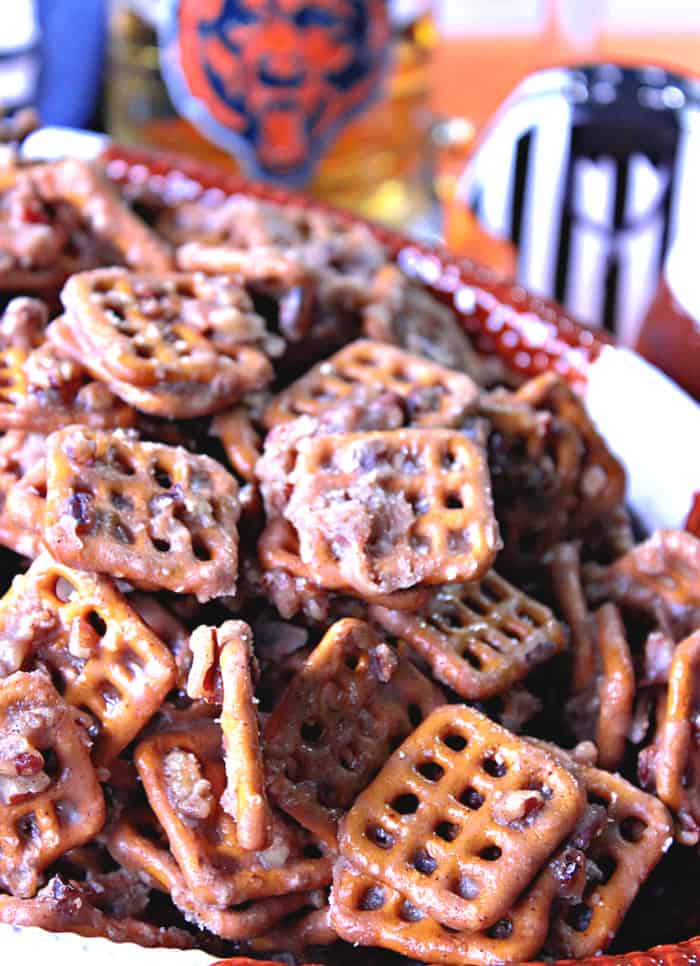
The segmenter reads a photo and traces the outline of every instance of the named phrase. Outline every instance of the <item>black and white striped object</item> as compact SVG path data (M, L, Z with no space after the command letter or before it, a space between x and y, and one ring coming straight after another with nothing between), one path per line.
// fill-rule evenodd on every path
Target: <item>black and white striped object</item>
M545 70L529 76L505 102L483 137L460 181L459 195L493 236L510 239L517 249L517 280L533 291L557 299L580 319L609 328L625 343L631 344L654 292L671 241L682 238L695 249L700 239L700 83L654 67L630 69L608 63L587 67Z

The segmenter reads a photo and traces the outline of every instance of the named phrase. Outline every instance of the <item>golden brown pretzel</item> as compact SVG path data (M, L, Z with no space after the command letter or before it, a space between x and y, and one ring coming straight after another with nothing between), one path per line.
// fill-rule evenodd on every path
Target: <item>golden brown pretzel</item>
M230 904L322 888L330 882L331 862L319 849L311 835L275 812L271 846L263 852L252 852L242 849L238 842L235 822L220 806L226 782L225 770L221 755L222 730L214 723L204 722L190 726L186 731L175 730L160 732L141 742L135 753L136 764L151 806L168 837L170 847L190 889L205 903L224 908Z
M175 682L174 662L166 646L150 631L108 579L70 569L43 553L25 574L17 577L0 603L0 672L6 674L40 661L47 665L69 704L89 711L95 719L95 760L101 764L111 761L138 733L160 706L163 699Z
M332 848L337 847L337 822L393 751L429 713L444 702L444 696L406 658L381 641L366 623L351 618L334 623L291 681L264 727L265 755L270 793L278 805Z
M104 798L90 759L88 742L72 710L57 693L46 674L37 670L32 673L16 672L0 682L0 866L0 885L20 899L34 896L39 886L41 873L63 853L88 841L101 830L105 817Z
M467 376L386 344L367 340L358 340L348 345L334 355L315 366L297 381L277 395L263 417L268 428L303 415L316 416L329 408L353 398L359 388L394 393L405 405L407 425L424 428L448 428L459 425L474 408L479 394L479 387Z
M490 570L479 582L446 585L433 592L423 607L415 613L401 612L374 605L369 614L389 633L405 640L428 663L434 676L464 698L470 700L484 699L505 691L539 665L562 650L565 643L564 629L548 608L529 597Z
M201 601L235 592L238 562L238 537L236 525L240 514L237 482L219 463L205 456L191 454L180 448L141 442L124 435L94 432L78 426L52 434L47 445L47 494L45 520L45 541L56 557L66 563L123 578L144 589L165 588L182 593L195 593Z
M508 911L554 850L571 831L583 809L583 795L577 781L548 754L509 733L482 714L464 706L448 706L432 713L392 756L372 784L359 796L342 822L339 839L341 854L363 871L397 889L426 913L451 928L479 930L489 927Z
M487 570L500 546L497 526L493 518L487 470L479 448L462 434L445 430L399 430L391 432L329 434L302 440L291 480L293 487L285 515L298 532L301 560L314 570L320 584L331 589L343 582L359 595L374 596L420 585L477 579Z

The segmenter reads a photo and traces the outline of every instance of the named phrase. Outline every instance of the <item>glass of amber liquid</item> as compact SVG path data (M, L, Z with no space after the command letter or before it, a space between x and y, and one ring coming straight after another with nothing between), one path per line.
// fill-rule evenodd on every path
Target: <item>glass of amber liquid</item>
M435 37L430 0L367 0L367 4L344 0L190 0L190 23L185 0L174 5L170 0L112 0L106 101L108 132L119 141L190 154L230 169L242 169L247 175L308 190L317 197L391 225L405 224L423 213L430 202L430 152L429 61ZM319 130L313 163L290 178L274 170L274 150L302 153L309 148L298 120L306 109ZM272 158L272 171L228 141L227 124L233 135L277 131L277 145L262 145ZM176 56L192 69L192 101L182 96L181 75L173 79L170 33L173 15L180 33L191 29L193 44L182 43ZM214 104L212 125L197 110L197 93ZM324 117L320 117L318 91L340 79L342 90L329 88ZM372 54L377 77L361 76ZM315 57L315 70L307 72L304 57ZM371 18L386 18L383 35ZM353 18L365 17L364 34ZM368 54L361 46L372 43L375 49Z

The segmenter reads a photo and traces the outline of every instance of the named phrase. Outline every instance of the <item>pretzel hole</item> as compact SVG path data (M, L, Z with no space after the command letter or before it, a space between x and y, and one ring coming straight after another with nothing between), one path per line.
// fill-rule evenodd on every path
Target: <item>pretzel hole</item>
M129 476L135 475L136 471L133 465L126 455L122 452L120 448L114 445L110 445L107 450L105 456L105 461L107 465L122 475Z
M370 912L382 909L386 903L386 895L384 889L380 886L376 885L372 885L365 890L362 895L358 904L361 911L366 911Z
M436 859L430 855L426 849L418 849L411 858L410 863L414 869L422 875L429 876L435 873L438 867L438 863Z
M612 877L617 867L617 861L610 855L605 855L595 856L595 864L600 873L599 883L603 885L607 884Z
M107 625L103 619L94 609L88 612L86 617L87 621L97 634L101 638L107 633Z
M456 530L449 530L447 537L447 547L450 552L455 553L465 552L470 546L470 542L468 534L463 528Z
M316 793L316 797L319 803L323 806L330 809L334 809L342 807L341 797L337 790L329 783L321 783L317 786ZM381 846L388 849L393 846L393 839L391 845Z
M455 471L462 468L462 462L460 454L454 452L449 449L446 449L442 456L441 463L443 469L448 472Z
M317 860L321 858L323 854L319 846L310 842L302 848L302 853L305 858L311 860Z
M482 807L486 797L471 786L467 786L461 794L458 800L463 805L471 810L476 811Z
M312 721L310 722L304 722L301 726L300 731L302 739L306 742L313 744L317 743L323 734L323 726L318 722Z
M571 906L568 911L566 917L567 924L574 930L578 932L585 932L588 928L591 922L593 914L593 910L583 903L578 903Z
M501 848L495 845L488 845L481 849L479 853L479 856L482 860L490 862L496 861L501 858L502 852Z
M446 505L446 509L463 509L463 503L460 497L456 494L451 494L447 496Z
M197 559L204 562L212 560L212 553L204 540L200 537L193 539L192 545L193 553Z
M647 828L647 824L642 820L634 816L627 816L620 824L620 833L623 839L631 843L636 843L640 841L644 834Z
M354 672L358 667L360 663L360 657L359 652L353 651L346 655L345 660L345 664L348 669Z
M29 812L24 815L16 822L15 827L16 832L20 840L25 843L30 843L35 841L40 838L40 829L34 812Z
M384 850L389 850L393 848L395 844L395 837L380 825L368 825L365 830L365 837L376 846Z
M419 809L420 801L416 795L411 793L405 793L397 796L389 803L392 809L399 814L404 815L409 815L414 814Z
M449 732L442 737L443 743L449 748L454 751L457 752L463 751L467 746L468 742L462 735L455 732Z
M146 344L140 343L135 343L133 347L133 351L138 358L145 359L151 358L153 354L152 348Z
M462 652L462 658L473 668L478 671L482 669L483 663L478 654L472 648L465 648Z
M173 484L172 478L168 472L160 463L156 462L152 468L152 475L158 486L165 490L169 490Z
M127 545L130 545L134 543L134 538L132 533L128 526L121 521L118 517L114 517L111 522L110 530L112 535L117 542Z
M426 761L416 767L416 771L429 782L434 783L438 782L445 775L445 770L437 762L431 761Z
M414 923L421 921L425 918L425 914L421 910L408 900L404 900L399 907L398 914L399 919L405 922Z
M410 704L408 708L408 717L410 722L414 729L418 727L422 722L424 717L421 708L415 704Z
M446 842L451 843L457 838L461 830L460 826L457 825L448 821L442 821L436 825L434 832L436 836Z
M78 590L68 579L63 576L58 576L54 584L53 592L56 598L63 603L67 602L74 596L78 594Z
M507 939L512 935L513 929L513 924L511 920L507 918L503 918L491 926L487 931L489 938L496 940L503 940Z
M170 551L171 545L169 541L164 540L157 538L151 538L151 541L154 547L157 551L162 553L166 553Z
M594 792L589 790L587 793L587 800L589 804L594 805L600 806L606 809L610 808L610 804L609 800Z
M60 772L61 768L59 760L53 748L48 747L44 749L39 749L43 759L43 770L49 778L53 780L57 778Z
M111 682L104 678L97 686L97 691L107 707L117 705L121 700L121 696L118 690Z
M500 778L505 776L508 770L508 766L499 754L491 754L484 757L482 761L482 768L487 774L494 778Z
M126 511L132 511L134 507L131 499L119 491L113 489L110 493L110 502L115 509L123 512Z

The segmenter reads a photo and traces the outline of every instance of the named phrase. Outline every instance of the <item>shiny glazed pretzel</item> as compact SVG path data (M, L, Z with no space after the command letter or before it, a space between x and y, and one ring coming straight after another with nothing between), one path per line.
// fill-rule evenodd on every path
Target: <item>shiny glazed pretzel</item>
M546 939L550 914L555 892L553 879L546 871L539 876L531 887L490 927L477 931L462 931L447 928L395 889L353 868L349 862L340 859L334 869L334 880L331 896L331 922L340 936L348 942L365 946L378 946L391 949L409 958L447 966L463 966L466 962L478 966L492 966L497 963L522 962L538 955Z
M331 568L323 571L323 587L319 586L315 579L319 574L315 568L304 563L300 558L298 536L293 526L281 516L270 518L258 541L258 556L264 569L263 580L275 605L283 617L291 619L300 609L308 610L310 604L315 613L327 614L331 596L326 590L332 588L336 594L353 594L353 589ZM421 587L386 594L368 595L365 600L397 610L414 610L426 602L429 592Z
M66 851L89 840L100 831L105 819L104 798L89 756L89 743L76 720L73 710L61 698L43 671L30 673L18 672L0 681L0 871L0 885L14 895L25 899L36 894L42 871Z
M0 921L15 927L37 927L48 932L68 932L85 937L102 937L116 943L133 943L146 948L192 949L195 945L193 937L183 929L161 926L129 917L107 915L93 905L78 883L66 882L56 875L47 884L33 899L20 899L0 894Z
M678 641L700 627L700 540L685 531L675 530L658 530L646 541L638 545L607 567L588 566L586 587L589 597L594 601L611 599L628 608L644 612L657 622L661 630Z
M111 761L136 735L158 709L175 681L174 663L169 651L148 629L109 580L68 568L43 553L24 575L16 577L10 589L0 602L0 669L4 674L42 660L60 684L65 701L77 708L87 709L96 720L95 759L100 765Z
M551 926L548 948L557 957L583 958L607 949L640 887L671 844L673 830L669 815L659 800L641 791L619 775L586 766L576 765L569 758L569 765L584 787L588 800L604 807L607 812L607 822L601 832L586 849L586 856L601 873L589 882L580 901L563 908ZM563 761L563 753L553 752Z
M100 428L130 427L135 423L136 413L113 394L107 386L92 380L78 364L63 357L48 342L31 352L15 347L0 351L0 429L14 429L48 433L74 422Z
M127 579L144 589L165 588L182 593L194 593L201 600L235 592L238 563L238 537L236 525L240 514L237 482L219 463L205 456L190 454L185 449L137 441L124 435L94 432L77 426L52 434L47 445L47 494L45 524L45 541L56 557L66 563Z
M623 622L615 604L607 603L597 610L593 617L592 635L594 643L595 674L586 686L567 701L566 710L573 731L579 741L593 740L598 750L598 765L613 772L621 764L625 750L627 737L632 724L636 688L634 666Z
M494 924L513 904L575 824L583 808L583 795L576 780L549 755L505 731L481 713L463 706L449 706L435 711L396 751L370 786L358 797L340 827L340 852L359 869L401 891L411 902L442 923L456 929L482 930Z
M0 543L31 559L40 554L43 544L43 531L45 488L45 440L42 435L17 431L10 431L0 438Z
M323 411L353 397L359 387L394 393L403 401L409 424L423 428L449 428L458 425L475 406L480 389L468 376L439 366L419 356L410 354L392 346L368 340L357 340L317 365L289 387L277 395L263 417L267 428L303 415L317 416Z
M444 695L404 657L382 642L364 621L345 618L333 624L289 684L264 727L265 751L269 790L276 803L330 847L337 847L337 822L395 749L428 714L444 702Z
M311 836L278 814L274 815L271 845L263 852L246 851L239 846L235 822L220 806L227 779L221 754L222 730L213 723L194 724L186 731L173 730L156 734L142 741L135 751L136 765L151 806L167 835L171 850L189 887L203 902L224 908L232 904L321 888L330 882L332 861L323 855Z
M240 350L265 341L266 333L264 321L254 310L246 293L235 280L192 274L175 274L163 277L140 275L121 269L99 269L92 272L73 275L62 291L62 303L90 345L100 352L105 367L116 379L139 386L151 386L163 381L196 382L207 376L215 377L219 355L230 357L243 369L238 378L244 383L265 361ZM258 387L250 385L244 391Z
M504 691L527 675L538 665L562 650L565 643L565 630L549 610L491 571L478 582L441 587L433 593L421 610L416 613L402 613L373 605L369 614L389 633L405 640L429 665L434 676L464 698L471 700L484 699Z
M270 843L272 816L267 800L251 667L256 666L251 628L244 621L227 621L218 628L202 625L194 630L191 640L193 662L188 683L188 693L192 698L215 701L221 705L220 717L227 782L220 804L236 822L236 834L241 848L254 851L264 850Z
M673 653L668 675L668 689L659 702L656 730L652 744L640 753L639 772L643 785L653 791L671 811L676 819L678 840L684 844L695 845L700 838L700 752L695 733L695 726L700 700L698 685L698 669L700 662L700 629L679 644Z
M223 938L231 940L245 940L266 932L280 923L286 915L304 907L308 898L302 893L264 899L238 907L234 905L221 908L201 902L194 891L188 887L175 861L162 841L164 837L155 817L148 808L127 810L111 828L107 836L107 845L115 861L146 879L156 889L167 894L189 921Z
M392 432L334 434L302 440L292 478L293 490L285 514L298 532L301 560L321 575L320 584L326 586L326 573L333 574L360 595L375 595L425 584L477 579L487 569L500 546L498 531L492 512L487 468L478 448L463 435L445 430L399 430Z

